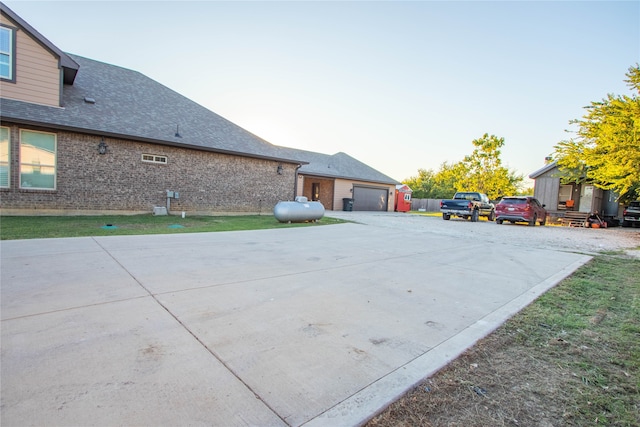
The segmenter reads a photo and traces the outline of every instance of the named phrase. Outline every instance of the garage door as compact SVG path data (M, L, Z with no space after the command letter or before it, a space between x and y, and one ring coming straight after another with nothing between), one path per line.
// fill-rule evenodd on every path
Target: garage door
M353 186L353 211L387 211L388 201L388 192L387 188Z

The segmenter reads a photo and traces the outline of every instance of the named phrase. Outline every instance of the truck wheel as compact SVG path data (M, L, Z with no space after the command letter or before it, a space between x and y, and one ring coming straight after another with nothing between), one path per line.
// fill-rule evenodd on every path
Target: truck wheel
M532 219L529 223L529 226L535 226L537 221L537 216L535 213Z
M493 210L492 209L488 217L488 221L489 221L493 222L495 219L495 211Z
M444 213L442 214L443 220L449 220L450 218L450 214Z
M471 218L471 222L478 222L479 216L479 212L478 210L474 210L472 213Z

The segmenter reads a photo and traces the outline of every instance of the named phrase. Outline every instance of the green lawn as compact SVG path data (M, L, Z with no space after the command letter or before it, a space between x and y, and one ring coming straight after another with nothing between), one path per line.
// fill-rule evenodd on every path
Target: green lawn
M247 230L300 227L310 227L341 223L346 221L324 217L317 222L287 223L280 223L273 216L267 215L225 216L187 216L183 219L179 216L156 216L149 214L142 215L72 216L0 216L0 239L5 240L43 238L94 236L156 234L166 234Z

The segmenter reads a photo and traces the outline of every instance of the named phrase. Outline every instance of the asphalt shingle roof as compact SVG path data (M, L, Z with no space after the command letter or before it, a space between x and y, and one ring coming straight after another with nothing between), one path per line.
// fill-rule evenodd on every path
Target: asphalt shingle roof
M303 174L334 178L348 179L378 183L389 184L399 184L399 182L361 162L345 153L341 152L331 155L308 151L289 148L284 147L280 147L288 158L300 159L304 159L309 163L303 166L299 169L299 173Z
M273 145L202 106L138 72L131 70L63 52L2 3L0 3L3 12L20 25L54 55L59 58L63 71L64 83L62 107L53 107L4 98L0 98L0 110L2 119L19 123L36 125L109 137L136 140L253 157L270 159L299 164L301 173L332 178L340 178L396 185L398 182L348 155L341 152L331 155Z
M399 184L395 180L342 152L331 155L273 145L202 106L138 72L131 70L63 52L0 1L2 11L60 60L65 81L62 108L35 104L0 97L0 111L2 119L18 123L49 126L54 128L110 137L143 141L246 156L271 159L301 164L300 172L319 176L391 184Z
M273 145L202 106L138 72L71 54L65 54L81 67L73 85L64 85L63 108L35 104L9 99L0 99L0 109L3 119L38 125L48 125L57 128L119 138L137 140L261 158L273 159L302 164L301 173L327 177L350 179L389 184L398 184L395 180L342 152L331 155ZM96 102L85 102L85 98ZM181 137L175 137L177 131Z
M73 85L65 85L63 93L63 108L58 108L2 98L0 107L3 119L36 124L46 124L58 128L85 132L107 136L189 147L261 158L269 158L287 161L293 160L281 157L282 152L275 146L189 99L138 72L74 55L66 54L81 67ZM95 103L86 103L85 98L93 99ZM182 137L175 137L177 130Z

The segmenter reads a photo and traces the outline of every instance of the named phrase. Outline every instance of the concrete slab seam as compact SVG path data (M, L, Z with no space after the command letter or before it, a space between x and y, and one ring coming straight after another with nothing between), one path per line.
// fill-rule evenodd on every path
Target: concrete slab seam
M27 318L69 311L87 308L90 307L95 307L117 303L134 300L138 299L149 298L149 296L138 296L134 297L130 297L122 299L116 299L108 301L81 305L63 308L56 310L45 311L17 316L8 318L4 318L0 319L2 322Z
M245 381L214 351L210 348L185 324L166 306L158 299L157 295L154 294L147 288L124 266L105 248L100 243L96 241L97 244L135 281L138 285L144 289L155 302L157 304L164 310L194 339L229 372L244 386L267 408L277 417L287 425L286 421Z

